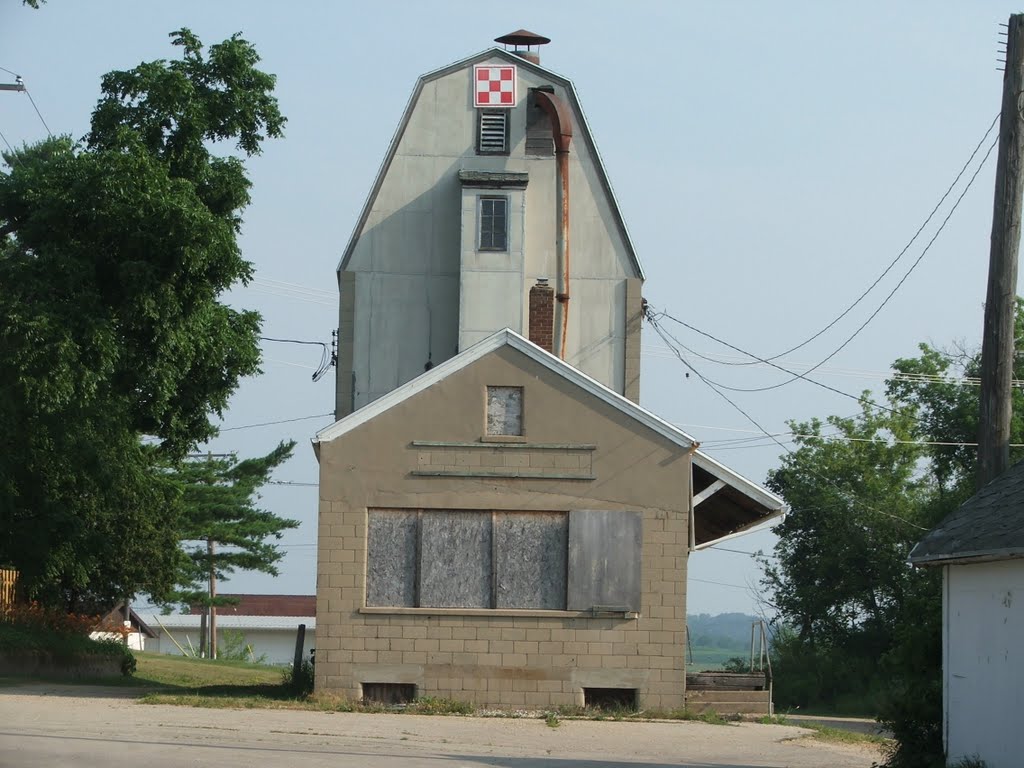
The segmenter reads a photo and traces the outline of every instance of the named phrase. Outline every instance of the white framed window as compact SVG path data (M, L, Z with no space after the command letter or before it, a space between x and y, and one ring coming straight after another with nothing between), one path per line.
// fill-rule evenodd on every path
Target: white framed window
M479 200L479 233L478 250L503 251L508 251L508 198L503 196L481 196Z

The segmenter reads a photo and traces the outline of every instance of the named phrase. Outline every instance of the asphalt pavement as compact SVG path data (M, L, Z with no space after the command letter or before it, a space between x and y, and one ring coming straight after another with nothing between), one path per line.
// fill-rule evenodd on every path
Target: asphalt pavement
M827 744L807 739L806 729L749 723L721 726L692 722L563 721L554 729L540 719L438 717L261 709L229 710L141 704L124 691L43 684L0 689L0 765L4 768L51 768L65 765L86 768L105 768L122 764L161 768L176 766L338 768L342 766L432 768L608 768L622 764L650 768L868 768L879 754L866 747Z

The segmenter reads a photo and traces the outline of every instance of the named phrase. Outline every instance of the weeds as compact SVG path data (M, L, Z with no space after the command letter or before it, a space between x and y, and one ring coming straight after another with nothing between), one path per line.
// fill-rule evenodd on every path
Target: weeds
M547 712L544 717L546 725L550 728L554 729L560 727L561 722L557 714L553 712Z
M961 758L960 760L952 764L950 768L987 768L987 763L976 754L972 756Z
M306 698L312 694L314 687L314 668L312 663L308 660L304 660L301 665L297 675L292 665L287 666L282 673L282 685L289 690L296 696L302 698Z
M429 715L472 715L476 712L473 703L439 697L432 697L428 696L417 699L405 707L403 711L414 714Z

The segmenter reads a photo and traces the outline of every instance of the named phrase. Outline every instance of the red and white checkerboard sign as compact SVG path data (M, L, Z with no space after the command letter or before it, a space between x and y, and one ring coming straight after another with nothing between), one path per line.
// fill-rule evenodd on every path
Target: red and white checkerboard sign
M516 102L516 67L512 65L475 65L474 70L474 107L514 107Z

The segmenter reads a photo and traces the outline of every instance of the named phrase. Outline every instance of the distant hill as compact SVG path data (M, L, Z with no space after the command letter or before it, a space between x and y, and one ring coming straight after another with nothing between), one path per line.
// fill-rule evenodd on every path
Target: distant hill
M740 613L729 613L714 615L702 614L688 615L687 622L690 643L693 647L716 648L735 650L749 650L752 623L759 621L757 616Z

